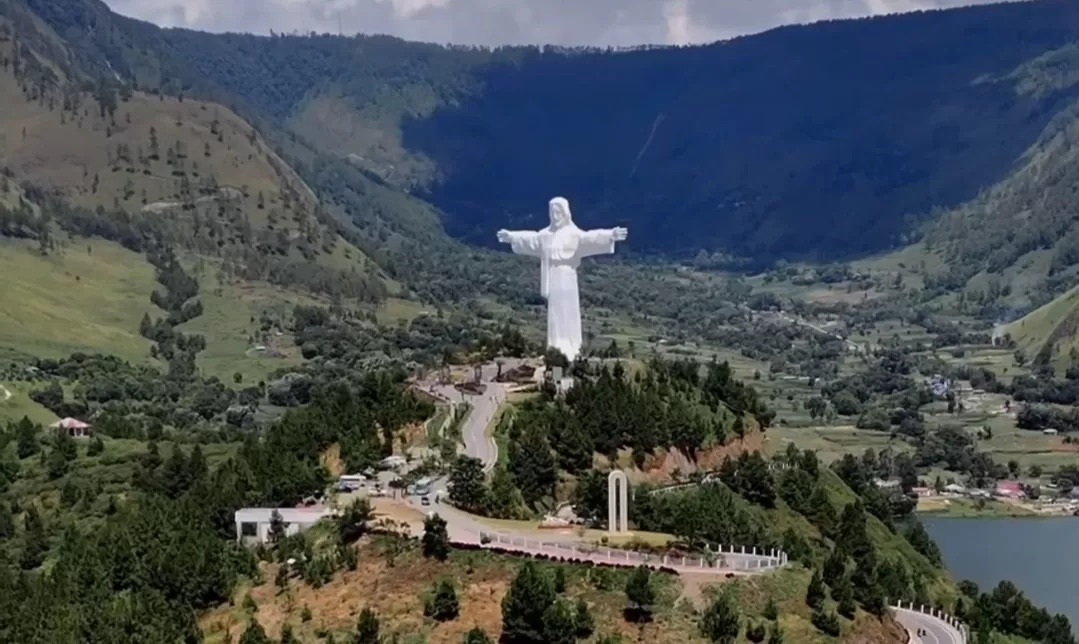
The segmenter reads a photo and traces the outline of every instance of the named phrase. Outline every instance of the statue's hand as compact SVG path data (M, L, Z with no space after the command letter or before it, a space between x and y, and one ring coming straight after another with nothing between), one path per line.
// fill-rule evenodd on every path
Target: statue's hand
M623 227L617 227L613 229L613 237L614 241L623 241L627 239L628 234L628 230Z
M512 237L510 231L504 229L497 231L497 238L500 243L511 243Z

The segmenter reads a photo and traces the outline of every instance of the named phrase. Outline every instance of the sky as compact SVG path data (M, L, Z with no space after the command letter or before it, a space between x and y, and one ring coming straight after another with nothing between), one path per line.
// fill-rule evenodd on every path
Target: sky
M703 43L763 31L779 25L988 3L994 0L105 0L115 12L163 25L219 32L228 31L258 33L302 31L337 32L339 23L343 33L387 33L408 39L444 43L489 45L510 44L544 44L614 46Z

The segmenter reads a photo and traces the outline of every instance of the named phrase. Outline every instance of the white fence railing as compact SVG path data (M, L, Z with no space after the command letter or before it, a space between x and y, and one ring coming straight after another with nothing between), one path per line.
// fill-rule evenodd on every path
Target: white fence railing
M959 643L966 644L969 638L969 630L966 624L941 610L909 602L904 606L904 601L897 601L895 608L927 615L944 623L953 629L959 634Z
M577 542L541 541L493 533L486 533L481 536L481 543L525 554L559 557L579 561L636 567L642 565L655 568L667 567L678 571L723 574L733 571L754 572L763 572L780 568L788 563L787 554L777 549L768 550L740 547L719 548L717 552L712 552L705 556L662 555L584 544Z

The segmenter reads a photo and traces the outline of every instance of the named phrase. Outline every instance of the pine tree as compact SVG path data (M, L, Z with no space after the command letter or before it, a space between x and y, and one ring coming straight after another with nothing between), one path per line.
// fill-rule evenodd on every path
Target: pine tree
M87 450L87 455L91 457L98 456L104 452L104 443L100 436L94 436L89 443Z
M424 532L422 540L423 553L425 557L434 558L441 561L445 561L449 554L450 547L446 521L436 514L426 518L424 522Z
M554 457L541 427L535 426L526 429L518 440L511 442L509 451L510 461L509 470L515 484L520 491L526 503L533 505L545 496L553 493L557 477L557 471Z
M784 635L782 630L778 623L772 627L772 628L767 641L767 644L784 644Z
M530 559L523 564L502 602L503 636L507 642L526 644L539 644L544 642L544 614L549 606L554 602L555 594L550 582L537 568Z
M473 627L464 637L463 644L494 644L486 632L478 627Z
M482 462L478 459L466 456L460 456L455 460L450 477L451 481L450 498L454 505L472 513L483 514L488 504L488 494Z
M199 444L196 444L193 448L188 461L187 469L188 477L192 484L196 483L205 479L209 472L207 463Z
M39 452L40 446L37 436L37 428L25 415L16 426L16 438L17 444L16 451L19 459L25 459Z
M424 615L441 622L456 619L459 613L459 603L452 580L444 579L437 583L432 590L432 594L425 604Z
M775 621L778 619L779 611L773 597L769 596L769 597L762 612L763 617L771 621Z
M339 537L342 543L349 544L354 542L364 535L367 531L369 523L373 517L373 512L369 500L365 498L359 498L352 502L341 515L337 517L336 522Z
M280 644L302 644L298 637L294 633L291 624L286 622L282 627L281 634Z
M625 589L626 596L631 606L628 615L634 621L650 621L656 594L652 585L650 569L644 566L639 566L633 572L627 582Z
M579 597L575 606L574 615L575 630L577 638L581 639L585 639L591 636L595 629L595 622L588 604L583 597Z
M252 620L247 627L241 637L239 644L273 644L267 635L262 627L257 620Z
M355 644L379 644L380 621L374 612L369 608L365 607L358 618L356 637L354 639Z
M46 461L47 472L50 479L58 479L64 476L68 472L70 464L59 449L54 449L49 451Z
M832 593L833 599L838 603L837 610L840 614L852 620L855 616L857 608L854 598L854 590L849 576L845 573L833 579L835 579L832 583L833 592Z
M31 505L27 510L24 517L24 546L21 554L20 567L24 570L31 570L40 566L44 561L48 548L48 543L43 521L35 505Z
M61 490L60 501L61 505L65 507L72 507L79 501L79 490L72 479L70 477L65 480L65 483Z
M826 536L833 536L835 533L837 518L835 508L832 504L823 485L818 483L815 487L809 501L810 511L809 517L814 525Z
M912 527L906 536L909 543L920 553L936 565L940 566L942 562L942 558L939 548L929 535L924 526L921 522L915 519Z
M713 601L704 614L701 621L701 629L704 635L716 644L731 644L737 640L740 629L740 623L739 612L733 597L727 592L721 592Z
M812 609L819 610L823 604L826 593L824 584L819 570L815 569L807 589L806 598L806 604Z
M566 590L567 584L564 567L558 565L555 569L553 577L553 585L554 591L558 594L563 594Z
M8 539L15 535L15 520L9 505L5 503L0 503L0 539Z
M564 599L556 599L546 610L543 616L544 626L543 631L545 644L574 644L577 638L575 618L568 601Z
M164 464L160 477L161 481L161 487L170 498L177 499L190 485L190 480L188 468L188 461L179 444L174 443L169 457Z

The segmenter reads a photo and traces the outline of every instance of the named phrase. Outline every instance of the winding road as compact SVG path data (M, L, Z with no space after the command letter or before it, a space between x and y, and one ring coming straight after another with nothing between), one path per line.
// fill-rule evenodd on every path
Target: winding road
M430 496L436 503L425 507L418 496L405 497L407 503L425 512L437 512L447 523L447 529L451 540L467 543L482 543L488 540L492 546L532 555L557 556L572 560L632 566L643 565L671 568L679 572L713 574L755 574L785 565L787 556L777 551L761 552L751 549L729 546L714 554L715 564L700 557L651 556L622 550L600 547L578 535L573 528L544 530L538 538L539 528L518 530L502 526L494 528L472 515L438 500L448 498L448 477L441 477L432 482ZM488 432L501 405L516 385L494 382L498 367L492 363L481 368L481 380L486 386L484 393L477 395L465 394L450 385L435 385L428 390L451 403L469 402L471 409L461 427L465 454L483 461L485 473L493 470L498 460L498 449L494 438ZM502 368L509 369L516 365L507 361Z
M896 620L907 629L912 644L963 644L966 640L962 631L944 618L935 616L909 608L893 607Z
M0 403L5 402L11 398L12 394L4 385L0 385L0 392L2 392L2 396L0 396Z

